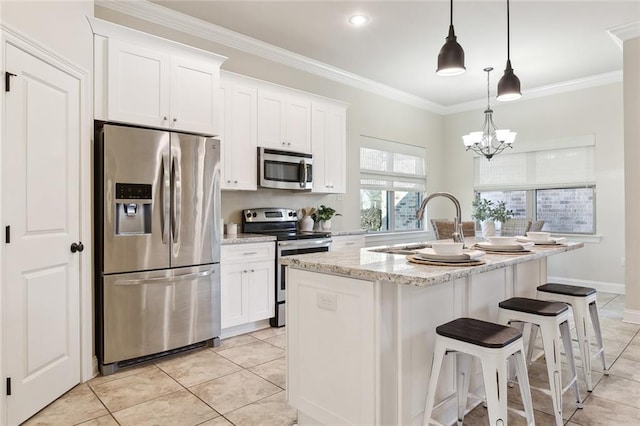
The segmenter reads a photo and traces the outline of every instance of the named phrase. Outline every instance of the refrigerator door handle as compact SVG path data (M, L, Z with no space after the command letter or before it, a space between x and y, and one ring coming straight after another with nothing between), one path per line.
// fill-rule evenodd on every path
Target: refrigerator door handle
M214 272L215 268L206 271L170 277L163 277L143 279L129 279L117 280L113 283L116 285L130 285L151 284L161 282L167 283L171 283L180 281L191 280L195 278L200 278L205 277L210 275Z
M170 174L167 154L162 154L162 177L161 175L163 189L162 194L162 202L161 202L163 211L161 224L162 228L162 244L168 244L169 240L169 229L170 207Z
M182 193L181 172L180 159L176 159L176 154L174 153L172 160L173 195L174 197L173 202L174 214L172 222L173 242L175 244L180 242L181 214Z

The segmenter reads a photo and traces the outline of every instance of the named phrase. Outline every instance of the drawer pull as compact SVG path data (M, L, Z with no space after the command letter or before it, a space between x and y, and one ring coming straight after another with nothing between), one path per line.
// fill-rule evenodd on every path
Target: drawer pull
M243 255L255 255L259 253L256 252L247 252L243 253Z

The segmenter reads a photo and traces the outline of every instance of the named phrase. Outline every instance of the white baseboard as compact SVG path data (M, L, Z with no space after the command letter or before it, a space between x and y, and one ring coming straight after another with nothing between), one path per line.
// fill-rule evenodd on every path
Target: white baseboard
M585 280L568 278L560 277L549 276L546 282L551 282L555 283L595 288L597 292L598 291L619 294L625 294L625 285L622 283L617 283L597 281Z
M633 323L636 324L640 324L640 311L636 310L626 309L623 312L623 322Z
M269 320L263 320L239 325L237 326L226 328L221 330L220 338L223 339L239 335L248 333L270 327Z

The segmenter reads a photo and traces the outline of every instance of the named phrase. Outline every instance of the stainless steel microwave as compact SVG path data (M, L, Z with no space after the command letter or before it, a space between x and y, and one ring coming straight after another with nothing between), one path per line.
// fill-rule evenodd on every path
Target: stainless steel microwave
M278 150L259 147L258 157L259 161L259 184L261 187L296 190L311 190L313 181L313 161L312 154Z

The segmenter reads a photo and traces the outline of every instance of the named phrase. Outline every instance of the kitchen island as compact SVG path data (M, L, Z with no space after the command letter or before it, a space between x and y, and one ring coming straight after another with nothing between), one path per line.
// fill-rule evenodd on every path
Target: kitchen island
M478 266L428 266L408 262L405 256L374 251L370 248L352 249L287 257L280 260L287 268L288 293L287 298L287 388L289 404L298 409L298 424L352 425L421 425L432 358L436 326L458 317L468 316L489 321L497 321L498 302L513 296L535 297L535 287L546 282L546 257L583 247L582 242L553 246L536 246L525 254L486 254L482 259L485 263ZM453 369L449 358L442 368L448 370L441 375L437 399L443 399L453 391ZM435 413L444 423L455 420L453 405L446 403ZM477 374L472 381L472 388L481 392L482 383Z

